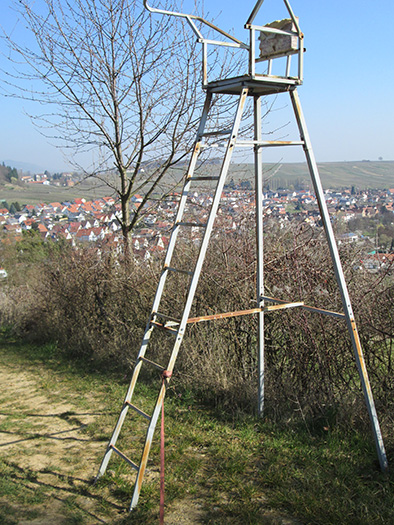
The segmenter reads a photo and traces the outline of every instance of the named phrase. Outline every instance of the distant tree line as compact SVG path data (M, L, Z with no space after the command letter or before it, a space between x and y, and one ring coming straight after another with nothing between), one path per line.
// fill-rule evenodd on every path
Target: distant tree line
M18 174L17 169L9 166L6 166L4 161L0 167L0 176L4 181L8 182L12 182L12 179L18 180Z
M14 202L10 204L7 201L3 200L1 201L0 202L0 208L6 209L12 214L14 214L21 211L21 206L19 202L17 201Z

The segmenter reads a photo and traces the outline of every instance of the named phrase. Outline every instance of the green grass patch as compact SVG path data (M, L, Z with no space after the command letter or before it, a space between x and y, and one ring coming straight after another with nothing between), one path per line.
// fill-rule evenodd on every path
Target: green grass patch
M394 523L394 475L380 473L370 432L355 429L307 427L304 422L276 423L266 420L262 421L242 412L228 413L205 405L191 392L181 396L170 387L166 402L166 511L169 521L183 515L193 522L213 524L244 523L250 524L279 523L286 518L289 523L344 524L380 524ZM127 464L116 457L111 460L106 475L95 485L89 484L72 441L66 443L68 456L60 468L54 455L47 469L19 466L18 448L15 444L7 448L8 457L0 463L0 523L13 524L26 519L28 511L42 517L48 509L48 500L58 503L67 523L96 523L94 516L112 523L152 523L158 520L159 502L159 447L157 432L152 447L148 468L137 509L130 514L126 512L131 500L134 476ZM73 405L73 410L63 413L61 417L76 429L88 409L92 413L89 422L74 437L98 444L89 460L98 468L120 408L127 385L127 378L95 367L87 362L70 361L54 346L36 347L5 339L0 344L0 365L3 369L27 371L54 406L62 400ZM141 452L140 439L134 437L143 427L126 423L119 442L122 450ZM14 413L4 419L0 431L8 431L11 419L17 431L32 431L19 413L16 399ZM140 388L137 401L142 404L154 402L158 385L146 383ZM40 426L37 431L40 444L46 443ZM68 462L73 469L66 473Z

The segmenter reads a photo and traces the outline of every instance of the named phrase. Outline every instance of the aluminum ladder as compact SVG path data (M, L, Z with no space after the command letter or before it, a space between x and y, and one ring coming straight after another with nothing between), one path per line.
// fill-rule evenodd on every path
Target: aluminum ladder
M212 136L212 132L204 133L208 115L211 105L212 93L208 92L206 98L191 159L186 176L176 216L148 323L146 327L143 339L135 364L131 381L122 406L119 417L106 451L98 473L98 477L102 476L105 472L112 453L115 452L135 469L137 474L130 510L134 509L137 505L154 432L157 423L169 378L160 384L157 400L152 414L147 414L131 403L135 388L142 366L152 366L171 376L189 319L189 315L202 268L229 167L239 128L248 91L245 87L241 92L231 130L228 131L229 138L219 176L215 177L199 176L194 175L197 162L203 143L204 137ZM149 421L144 446L139 464L131 460L115 446L129 409ZM214 180L216 184L215 194L211 206L207 223L191 222L182 222L183 216L192 185L206 180ZM160 312L160 305L168 276L172 272L179 272L189 275L190 279L183 311L179 320ZM203 230L198 256L194 268L187 270L180 270L171 266L178 235L182 228L198 228ZM149 359L149 343L152 333L155 329L164 330L174 336L174 344L167 364L162 366Z

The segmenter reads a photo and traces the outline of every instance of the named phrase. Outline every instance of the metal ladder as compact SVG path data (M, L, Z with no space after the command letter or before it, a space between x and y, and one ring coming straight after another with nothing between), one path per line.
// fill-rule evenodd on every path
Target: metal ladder
M263 141L261 130L261 94L254 91L255 85L242 81L236 93L239 98L231 130L227 132L229 136L219 176L195 176L196 165L205 137L221 135L222 131L204 132L215 88L208 88L204 107L191 159L186 176L150 316L135 364L130 384L116 425L99 470L97 478L103 475L113 452L117 454L136 470L137 474L130 510L134 509L137 505L154 433L169 380L171 376L185 332L187 324L196 322L250 314L258 314L258 370L259 382L258 411L262 415L264 402L264 313L286 308L301 307L311 312L343 318L346 322L352 344L366 404L370 419L381 469L386 470L388 466L381 432L353 312L319 175L297 91L293 85L288 89L300 135L300 141ZM331 258L343 305L343 313L329 311L306 305L302 302L290 302L264 296L263 257L262 148L280 146L303 146L330 252ZM254 309L200 317L189 318L195 294L234 149L236 145L254 148L256 208L257 286L257 303ZM115 446L129 409L149 421L140 462L136 464ZM157 368L163 374L157 400L150 415L131 403L139 374L143 365ZM215 180L216 187L207 222L182 221L193 182L200 182L205 180ZM197 258L194 267L186 270L171 266L178 235L181 229L197 228L203 230ZM160 306L169 273L185 274L189 281L182 314L178 318L160 311ZM173 337L174 341L167 365L161 365L148 358L149 342L155 329L163 330ZM254 139L249 141L237 139L247 95L254 98ZM227 88L220 87L223 93Z
M239 129L248 90L246 87L241 92L231 130L228 131L229 138L219 176L194 176L197 160L202 147L202 143L205 136L212 136L213 132L204 133L207 119L211 104L212 94L208 91L191 159L186 176L178 209L168 246L166 255L155 296L149 320L135 364L130 385L124 400L119 417L101 464L97 478L104 474L111 456L115 452L135 469L137 474L130 510L134 509L137 505L154 432L157 422L169 379L168 377L161 384L155 406L150 416L131 403L139 374L143 365L155 367L170 376L173 370L184 335L194 297L222 193ZM140 463L135 463L115 446L129 409L149 421L147 432ZM208 180L216 180L216 188L207 223L191 222L182 222L185 208L192 184ZM169 272L177 272L189 275L190 280L183 312L178 320L159 311L159 309ZM194 269L186 270L174 268L171 264L178 235L181 228L200 228L204 231ZM174 343L167 365L159 365L146 357L149 347L149 341L154 329L164 330L174 336Z

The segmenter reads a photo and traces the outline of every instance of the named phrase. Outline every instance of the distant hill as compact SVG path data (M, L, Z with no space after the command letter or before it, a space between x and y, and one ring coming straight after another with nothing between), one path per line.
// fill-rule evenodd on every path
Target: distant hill
M383 189L394 188L394 161L356 161L348 162L318 163L318 165L323 187L329 189L351 188L353 186L357 189L365 189L370 188ZM82 196L92 198L104 197L110 193L106 185L98 185L92 180L84 182L70 188L50 186L23 184L11 184L7 181L5 167L0 165L0 198L11 202L30 203L72 200ZM309 173L305 163L285 163L281 164L263 164L264 186L274 190L279 188L296 189L312 189ZM252 188L254 176L254 164L235 164L231 165L226 184L230 184L232 179L235 184L249 180ZM170 171L163 180L154 197L158 197L174 186L174 181L179 180L185 174L187 167L184 165ZM220 167L217 162L203 164L200 173L210 175L217 174ZM13 163L7 166L14 167ZM200 184L204 187L204 183Z
M373 188L381 189L386 188L394 188L394 161L355 161L353 162L336 162L318 163L319 171L323 187L326 189L331 188L335 189L355 187L360 189ZM263 169L265 182L271 185L274 190L280 187L288 187L298 185L310 185L310 176L306 163L284 163L282 164L264 164ZM235 164L231 166L230 175L230 179L232 176L235 182L245 179L252 178L254 169L252 164Z
M34 174L37 173L44 172L45 168L42 167L31 163L12 160L5 160L0 162L3 162L7 166L15 167L16 169L21 170L25 172L30 172Z

